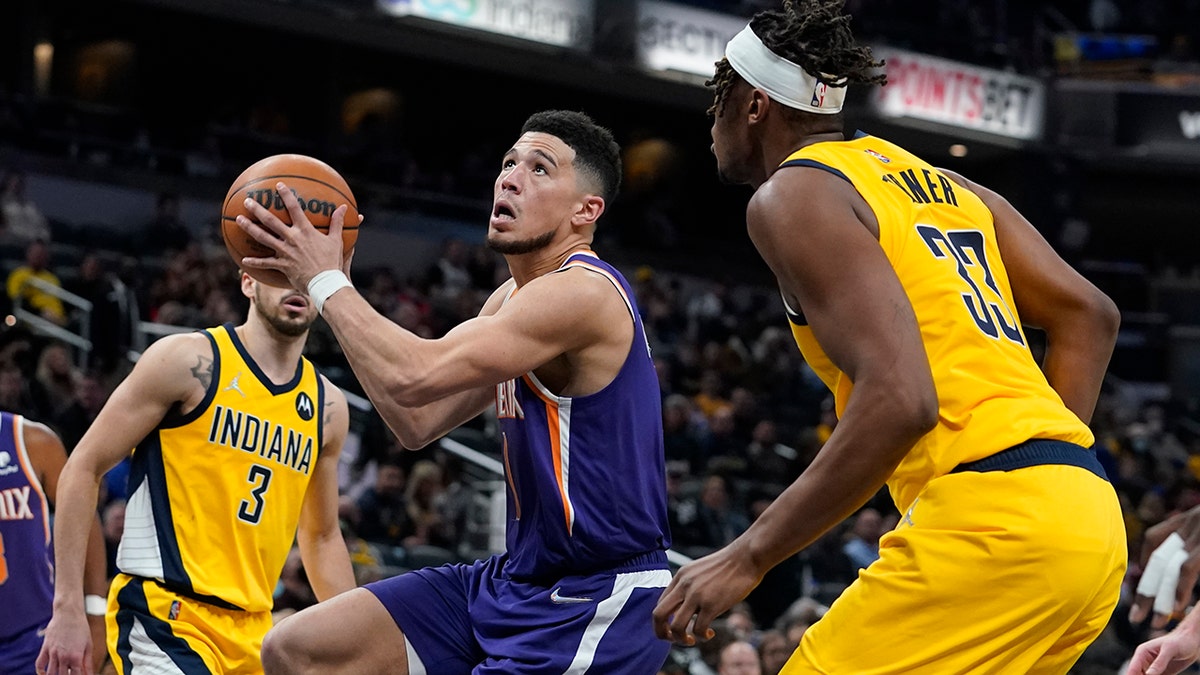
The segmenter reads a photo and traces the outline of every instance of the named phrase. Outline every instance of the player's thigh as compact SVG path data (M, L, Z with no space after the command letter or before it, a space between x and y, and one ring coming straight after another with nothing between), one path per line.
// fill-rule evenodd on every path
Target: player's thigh
M395 673L403 675L409 672L404 635L378 598L365 588L357 588L305 609L284 619L267 633L263 646L263 661L266 672L357 673Z
M853 672L863 675L916 672L971 673L1028 672L1044 655L1054 652L1061 640L1111 598L1098 598L1098 592L1123 573L1123 526L1109 485L1076 467L1034 467L1026 470L991 474L955 474L932 481L907 519L881 541L881 555L807 633L784 673ZM1062 494L1070 495L1076 508L1064 508Z

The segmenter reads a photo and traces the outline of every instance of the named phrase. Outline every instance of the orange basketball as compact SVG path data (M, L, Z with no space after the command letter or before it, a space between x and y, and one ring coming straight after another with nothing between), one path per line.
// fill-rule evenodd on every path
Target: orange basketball
M267 208L285 224L291 224L291 217L275 187L281 180L293 191L311 223L320 231L327 234L332 214L342 204L349 206L344 220L343 235L344 255L349 257L358 237L359 216L355 199L348 185L341 175L326 163L308 156L296 154L282 154L265 158L248 167L233 183L223 203L221 227L225 244L236 264L241 266L242 257L270 257L275 252L251 238L236 224L236 217L242 214L254 220L242 202L248 197ZM273 286L286 287L290 285L285 275L275 270L244 270L256 279Z

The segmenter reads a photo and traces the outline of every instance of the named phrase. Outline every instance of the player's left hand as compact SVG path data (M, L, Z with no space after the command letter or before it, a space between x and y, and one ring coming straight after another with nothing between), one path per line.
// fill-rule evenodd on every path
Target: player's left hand
M341 205L332 213L328 235L323 234L312 225L294 193L284 182L275 185L292 220L291 226L284 223L270 211L251 199L245 200L245 206L255 219L238 216L237 223L241 229L260 243L273 249L276 255L270 257L244 257L242 263L245 267L255 269L275 269L285 274L295 289L306 293L309 280L321 271L348 268L348 261L344 260L342 233L347 206Z
M697 636L706 641L713 636L711 622L743 599L761 581L763 573L758 570L743 547L736 541L723 549L683 566L663 593L653 613L654 630L659 638L687 645L695 645Z

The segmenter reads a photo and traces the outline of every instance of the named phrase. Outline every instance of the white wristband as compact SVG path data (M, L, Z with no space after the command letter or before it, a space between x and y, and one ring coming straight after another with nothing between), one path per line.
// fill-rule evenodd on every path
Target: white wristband
M104 597L97 595L85 595L84 600L84 605L85 613L90 616L105 616L107 609L107 603Z
M336 292L342 288L353 287L351 282L341 270L325 270L315 275L307 284L308 293L320 314L325 302Z

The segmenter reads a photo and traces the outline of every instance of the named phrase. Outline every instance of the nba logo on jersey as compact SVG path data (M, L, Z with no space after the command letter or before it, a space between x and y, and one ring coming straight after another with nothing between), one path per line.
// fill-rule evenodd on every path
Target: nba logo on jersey
M303 420L307 421L312 419L314 412L314 405L312 399L304 392L300 392L297 396L295 403L295 408L297 413Z
M890 158L878 152L871 149L865 149L864 152L874 157L883 163L887 164L891 162Z
M810 105L817 108L823 107L828 86L827 84L818 80L815 84L812 98Z
M171 604L169 609L168 616L168 620L176 620L179 615L181 604L179 600L174 600Z

